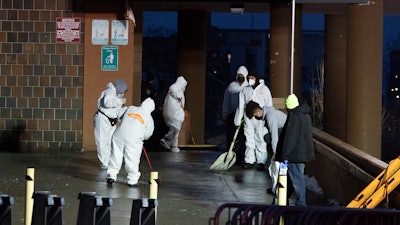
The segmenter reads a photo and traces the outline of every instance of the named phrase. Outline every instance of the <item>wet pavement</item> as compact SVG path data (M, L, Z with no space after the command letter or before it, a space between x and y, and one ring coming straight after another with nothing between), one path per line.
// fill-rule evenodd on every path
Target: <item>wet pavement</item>
M12 225L24 225L25 203L25 183L26 167L35 167L35 191L49 191L53 194L64 198L65 204L62 208L63 224L69 225L76 224L79 204L78 193L83 192L96 192L96 194L106 198L112 198L113 202L111 208L111 224L115 225L130 224L132 201L136 199L149 198L149 184L150 170L146 159L142 153L140 168L142 173L138 187L129 187L126 182L126 172L122 166L117 182L110 186L106 184L106 171L100 169L95 151L70 154L42 154L0 153L0 193L14 196L15 202L12 206ZM270 204L273 200L271 195L266 194L266 188L269 187L270 181L265 171L245 170L236 165L226 171L210 171L209 167L221 153L216 151L181 151L180 153L162 152L148 152L153 171L158 171L160 182L158 190L157 225L193 225L208 224L208 220L213 217L217 208L224 203L231 203L236 202Z

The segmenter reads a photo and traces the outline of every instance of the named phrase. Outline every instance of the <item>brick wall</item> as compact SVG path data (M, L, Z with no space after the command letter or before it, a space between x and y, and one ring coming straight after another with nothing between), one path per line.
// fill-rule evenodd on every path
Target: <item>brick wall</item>
M83 14L73 12L71 7L73 0L2 0L0 4L0 115L0 150L13 152L17 151L28 152L59 152L80 151L82 147L82 119L83 97L83 21ZM56 17L72 17L81 18L81 43L68 43L56 42Z

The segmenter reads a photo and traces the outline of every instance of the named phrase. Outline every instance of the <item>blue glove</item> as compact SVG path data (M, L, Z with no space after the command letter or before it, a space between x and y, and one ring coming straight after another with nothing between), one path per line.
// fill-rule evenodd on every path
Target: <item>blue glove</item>
M280 169L286 169L288 164L288 160L284 160L284 162L280 162Z

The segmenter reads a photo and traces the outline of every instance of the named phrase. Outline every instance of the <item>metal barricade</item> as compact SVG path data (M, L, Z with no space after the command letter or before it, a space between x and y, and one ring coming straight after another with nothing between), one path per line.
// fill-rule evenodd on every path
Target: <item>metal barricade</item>
M340 225L352 224L353 225L385 225L400 224L400 213L398 210L382 209L350 209L346 210L340 218L337 224Z
M269 208L264 214L261 225L262 224L281 224L279 223L284 220L285 224L292 224L294 220L295 222L298 215L302 213L304 209L303 208L305 207L299 207L281 206L273 205L269 207Z
M234 225L238 225L243 223L241 222L244 221L247 219L247 215L252 207L253 207L257 206L253 204L245 204L243 205L237 209L236 210L233 214L230 221L230 224Z
M209 219L209 225L218 225L221 223L219 222L225 221L224 225L225 224L228 224L232 222L232 219L233 213L238 213L236 212L239 208L242 209L247 205L251 205L251 204L231 203L225 203L218 208L214 216L214 217ZM224 218L221 217L224 216Z
M298 216L293 224L295 225L312 224L336 225L338 220L343 213L344 210L347 210L344 208L337 208L331 207L333 208L325 207L296 207L302 209L302 211ZM291 207L295 207L297 206L293 206Z
M252 204L254 205L247 205L243 210L241 213L241 216L238 225L249 223L251 221L252 221L251 224L260 224L264 214L266 214L264 212L271 208L270 205ZM237 220L236 219L232 219L233 225L238 224L234 222Z
M387 209L353 209L338 207L325 207L313 206L309 207L299 206L280 206L272 205L250 204L243 204L227 203L218 208L214 218L209 219L209 225L229 224L230 225L276 225L280 224L291 225L306 225L313 224L336 225L385 225L400 224L400 211ZM227 216L226 220L220 219L224 216Z

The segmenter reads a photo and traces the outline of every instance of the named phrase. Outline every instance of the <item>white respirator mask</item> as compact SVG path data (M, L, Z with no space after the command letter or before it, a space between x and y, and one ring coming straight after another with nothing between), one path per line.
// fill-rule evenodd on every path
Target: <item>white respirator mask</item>
M252 86L257 82L253 79L250 79L248 82L250 86Z

